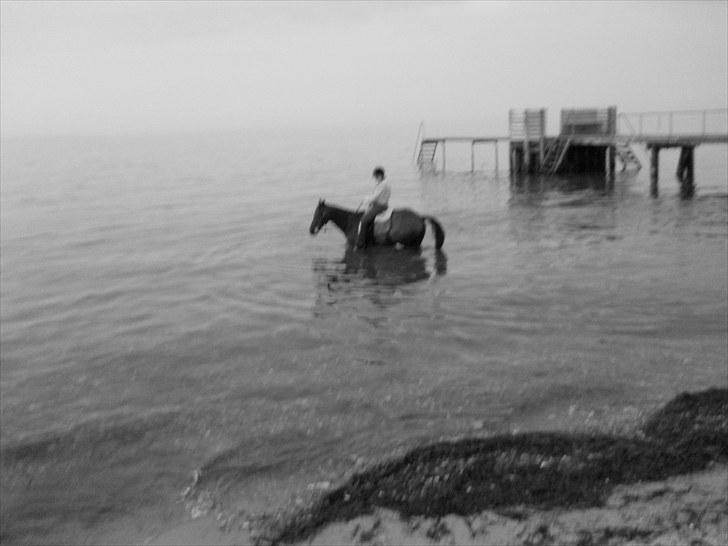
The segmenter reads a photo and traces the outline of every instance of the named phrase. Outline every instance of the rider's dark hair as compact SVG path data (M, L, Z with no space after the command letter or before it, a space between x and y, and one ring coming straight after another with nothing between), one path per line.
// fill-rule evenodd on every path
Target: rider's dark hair
M384 168L380 167L376 167L373 171L372 176L374 177L378 177L384 179L385 177L385 173Z

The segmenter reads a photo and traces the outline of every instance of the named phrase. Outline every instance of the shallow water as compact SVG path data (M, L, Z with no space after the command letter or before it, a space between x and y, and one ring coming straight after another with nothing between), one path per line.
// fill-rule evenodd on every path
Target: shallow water
M21 542L100 541L119 525L138 541L189 515L180 495L196 469L202 469L202 484L221 503L251 511L272 511L321 482L334 482L353 469L430 440L517 430L572 429L622 430L678 392L726 384L728 289L728 158L725 146L699 147L696 153L696 198L682 201L673 174L678 154L662 153L660 197L650 198L646 172L619 174L612 185L596 177L511 180L505 173L419 175L409 163L412 153L410 132L337 131L289 134L3 140L1 192L1 323L2 531L4 539ZM372 163L383 163L390 173L394 206L405 205L438 217L447 232L443 252L436 252L429 233L421 250L347 251L342 235L332 226L312 239L307 230L319 196L353 209L369 188Z

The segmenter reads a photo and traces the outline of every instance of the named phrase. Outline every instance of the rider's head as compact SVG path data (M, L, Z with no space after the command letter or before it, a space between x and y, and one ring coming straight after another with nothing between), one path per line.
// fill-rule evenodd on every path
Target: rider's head
M383 168L381 167L377 167L373 170L372 174L373 178L378 182L384 180L385 176L385 172Z

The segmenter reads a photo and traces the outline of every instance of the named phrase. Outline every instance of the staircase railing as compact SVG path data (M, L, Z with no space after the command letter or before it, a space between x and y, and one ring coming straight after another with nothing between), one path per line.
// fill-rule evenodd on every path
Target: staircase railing
M562 136L556 138L549 147L549 148L544 158L544 162L542 169L548 174L554 174L559 168L572 141L573 135L570 135L565 138Z
M415 145L413 155L413 163L416 163L418 160L418 153L421 147L422 139L424 136L424 121L421 121L419 125Z
M543 165L546 166L557 158L554 157L560 152L558 150L561 144L561 140L558 136L557 138L553 140L546 151L543 161Z
M623 121L629 131L626 143L630 145L635 136L635 130L626 113L618 113L618 119Z
M550 169L549 174L554 174L558 169L561 164L570 145L573 137L570 134L566 139L562 146L555 163Z

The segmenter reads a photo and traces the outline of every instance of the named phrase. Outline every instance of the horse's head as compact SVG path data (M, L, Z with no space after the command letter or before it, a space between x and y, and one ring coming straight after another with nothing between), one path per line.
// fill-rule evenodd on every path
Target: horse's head
M315 210L311 224L309 230L311 235L316 235L318 232L329 220L327 213L327 208L325 204L324 200L320 200L316 209Z

